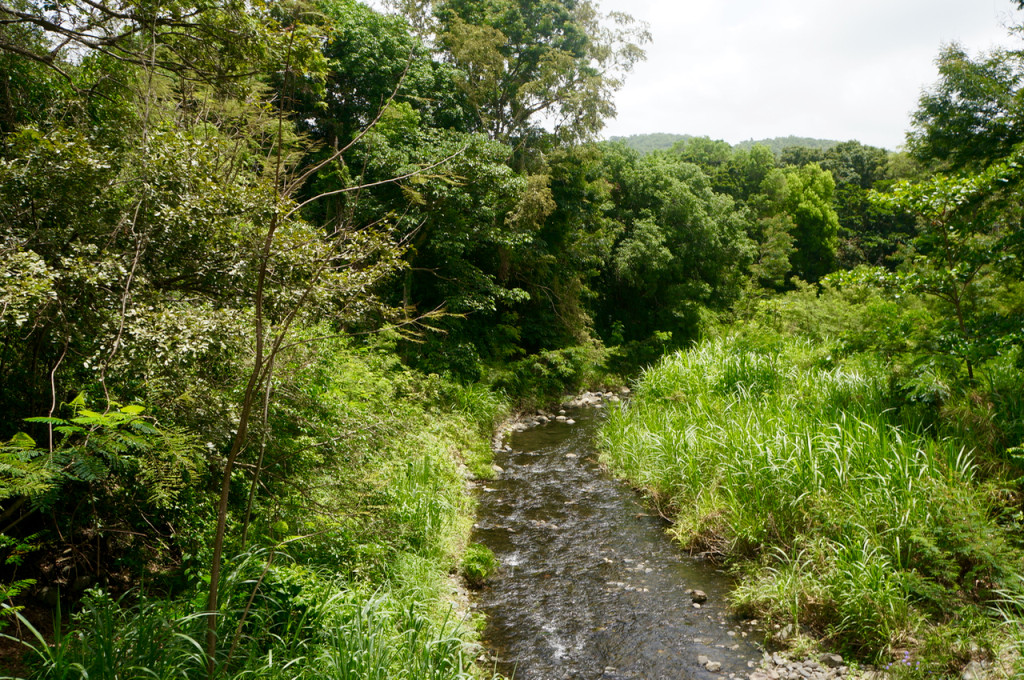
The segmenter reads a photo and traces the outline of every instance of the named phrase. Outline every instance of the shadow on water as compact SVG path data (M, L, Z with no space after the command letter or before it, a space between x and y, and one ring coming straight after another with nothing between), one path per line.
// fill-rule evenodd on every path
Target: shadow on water
M477 607L489 617L484 639L501 672L517 680L608 679L680 680L729 677L730 672L746 678L747 662L761 660L756 633L727 615L725 603L730 580L707 562L687 556L667 537L665 520L649 514L634 491L602 471L592 442L600 421L600 410L573 411L576 425L553 422L511 436L512 451L496 452L494 461L505 470L498 478L480 485L478 520L472 539L493 549L503 569L476 597ZM687 589L702 589L709 598L700 609L694 607ZM711 673L699 664L700 655L721 664L719 673Z

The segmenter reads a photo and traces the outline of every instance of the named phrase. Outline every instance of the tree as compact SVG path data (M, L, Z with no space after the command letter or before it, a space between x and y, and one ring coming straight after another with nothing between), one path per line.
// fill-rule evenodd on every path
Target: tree
M217 0L189 3L170 0L106 0L99 2L20 0L3 0L0 4L0 51L12 53L44 65L69 79L70 55L101 54L123 64L156 67L190 78L221 82L252 73L252 67L271 45L274 35L262 28L272 8L261 2L252 3L241 0ZM22 37L27 30L43 35L45 39L25 42Z
M896 179L891 154L884 149L867 146L855 141L837 144L825 152L821 167L831 173L835 181L834 203L839 223L839 245L836 262L843 268L850 269L859 264L893 267L894 257L901 246L909 241L913 233L913 221L902 212L889 210L869 200L869 192L875 188L882 189Z
M626 14L613 13L603 18L590 0L497 0L483 4L474 0L446 0L436 5L438 42L446 58L460 70L459 81L483 129L496 138L521 142L542 121L562 140L589 139L601 129L605 118L615 113L610 95L622 85L622 78L644 54L640 46L650 38L645 29Z
M768 172L776 166L775 156L768 146L761 144L755 144L736 149L723 140L712 140L707 137L685 138L676 143L670 152L685 161L699 166L712 182L712 187L716 192L726 194L739 201L745 202L757 191Z
M355 229L343 219L319 226L302 219L302 208L322 197L318 194L296 198L309 177L338 160L345 146L306 166L312 148L288 120L287 100L244 71L276 75L282 91L314 86L323 68L320 27L299 21L307 7L278 5L266 12L259 6L148 7L154 14L136 14L137 6L101 5L82 20L71 5L16 15L17 21L42 28L59 19L46 44L57 44L72 29L88 53L78 62L64 60L60 50L33 59L71 77L77 69L113 63L140 87L131 106L131 122L110 146L103 126L25 128L7 137L0 171L6 232L2 242L5 286L0 290L0 322L5 332L4 388L29 375L33 379L9 392L35 395L19 408L39 407L43 390L49 391L49 424L65 392L98 383L109 411L144 394L155 384L171 384L178 394L201 391L203 381L224 372L215 360L208 375L199 370L204 360L227 354L229 384L197 401L220 405L218 425L205 430L220 486L210 564L206 651L211 677L217 670L218 593L235 467L248 454L261 402L269 398L275 370L303 340L297 329L332 319L340 333L346 321L382 307L374 302L372 288L402 264L387 227ZM239 42L217 63L202 61L217 55L190 51L186 43L209 36L199 18ZM257 484L263 460L254 460L253 487ZM250 47L258 62L237 59ZM346 185L331 193L356 192L360 186ZM199 385L180 383L199 372ZM157 409L174 409L174 398ZM244 44L252 29L254 45Z
M673 345L681 346L696 338L700 330L700 318L702 309L722 309L736 298L752 249L746 234L747 218L730 197L714 193L708 179L698 167L669 154L652 154L642 157L620 145L605 146L605 166L614 204L608 216L621 225L608 266L602 277L598 313L599 329L607 340L619 335L624 341L646 341L657 333L671 333Z
M947 171L983 169L987 164L1006 157L1017 144L1024 140L1024 107L1021 100L1024 83L1024 53L997 49L973 60L963 47L954 43L944 48L937 59L941 79L934 88L924 93L912 118L912 128L908 135L908 148L921 161L935 163Z
M785 172L786 188L785 206L788 213L792 218L794 226L793 232L795 251L791 258L794 274L805 281L814 282L835 269L838 228L838 217L832 205L835 183L831 175L815 163L796 169L790 169Z
M1022 311L1010 282L1019 277L1020 219L1018 200L1008 206L1002 195L1008 186L1019 192L1021 162L1018 153L1007 160L990 164L983 172L954 175L938 175L918 183L900 182L888 193L872 194L873 201L910 212L918 218L918 235L896 281L901 286L939 301L944 324L937 329L935 346L938 351L961 360L971 383L975 380L975 367L998 352L1001 342L1018 343ZM1000 280L999 273L1005 267L1013 271L1009 280Z

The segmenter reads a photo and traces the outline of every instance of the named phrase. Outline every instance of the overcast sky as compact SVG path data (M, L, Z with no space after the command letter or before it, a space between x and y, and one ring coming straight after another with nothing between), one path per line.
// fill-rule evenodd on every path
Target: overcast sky
M703 135L732 142L789 135L848 140L894 149L901 146L920 92L938 79L934 61L942 44L957 41L973 53L1000 45L1019 45L1019 39L1009 37L1005 26L1024 21L1024 12L1015 11L1008 0L614 0L596 0L603 11L623 11L649 23L654 42L647 46L647 60L637 66L616 98L618 118L607 123L605 136L658 132Z

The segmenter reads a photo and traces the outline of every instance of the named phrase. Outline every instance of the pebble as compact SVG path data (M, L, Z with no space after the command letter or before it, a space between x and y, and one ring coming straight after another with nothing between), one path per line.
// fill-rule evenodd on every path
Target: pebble
M812 659L808 659L801 661L790 660L778 653L769 654L765 653L759 668L751 672L748 676L749 680L836 680L846 677L849 671L848 667L844 665L842 657L837 654L825 654L820 657L821 663Z

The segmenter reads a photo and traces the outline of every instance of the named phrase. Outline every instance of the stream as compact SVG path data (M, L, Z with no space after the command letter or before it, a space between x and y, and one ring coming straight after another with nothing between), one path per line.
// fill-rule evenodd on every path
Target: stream
M489 618L483 641L501 673L516 680L613 679L673 680L747 677L753 663L761 660L758 631L729 616L725 603L731 580L706 561L687 556L666 534L667 522L647 510L635 490L613 478L599 466L593 440L604 412L600 409L573 409L566 414L577 423L550 422L509 436L511 451L496 451L494 461L503 471L477 488L479 508L473 539L494 551L502 568L475 597L475 607ZM696 607L688 589L699 589L708 595L705 603Z

